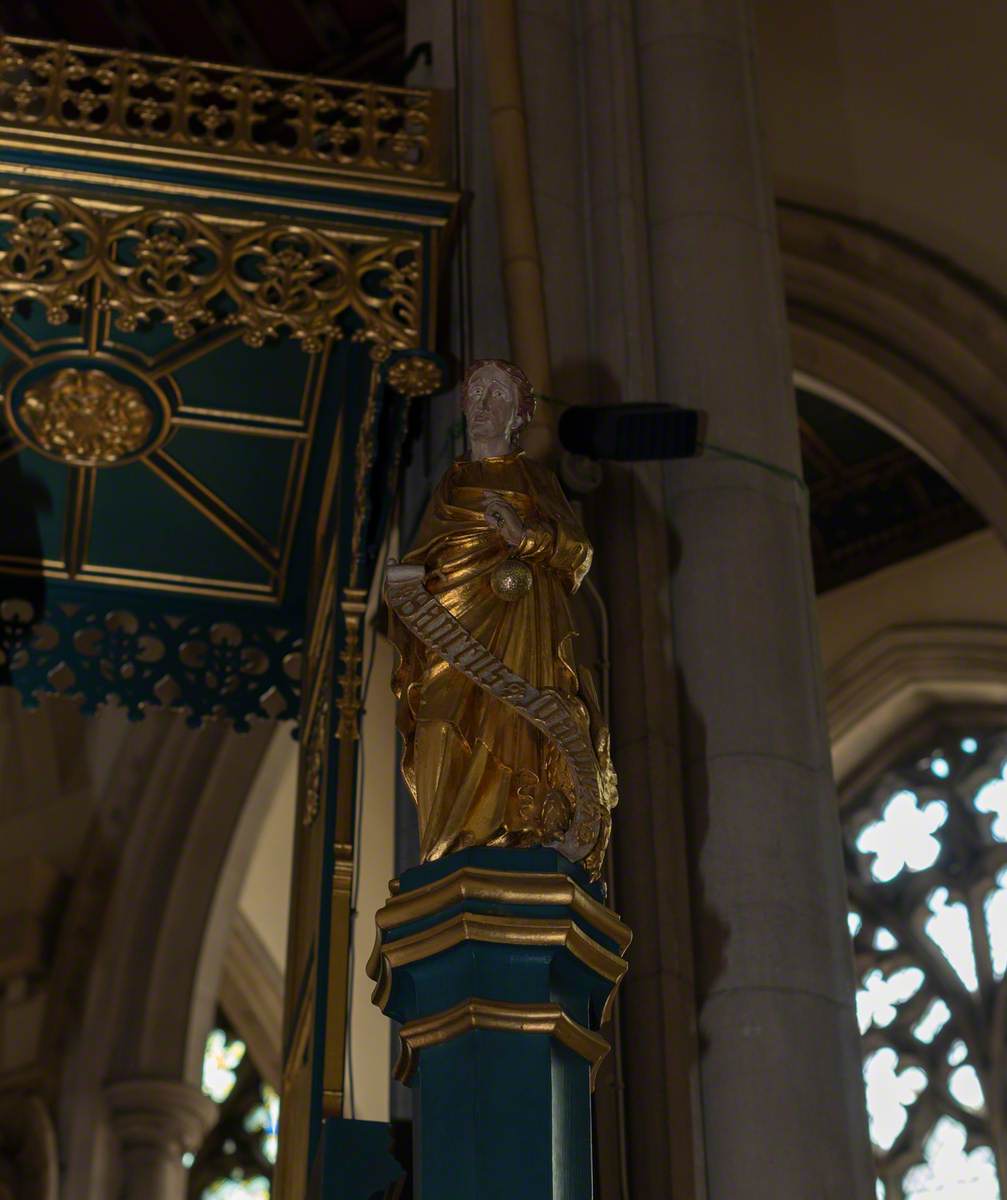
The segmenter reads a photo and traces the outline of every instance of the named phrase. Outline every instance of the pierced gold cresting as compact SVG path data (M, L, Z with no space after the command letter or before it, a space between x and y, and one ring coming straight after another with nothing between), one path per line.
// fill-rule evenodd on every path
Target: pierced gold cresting
M480 999L469 999L445 1011L407 1023L399 1031L401 1050L394 1072L397 1079L406 1084L417 1068L419 1052L428 1047L444 1044L474 1030L482 1029L551 1036L587 1061L590 1066L591 1088L595 1085L598 1070L610 1047L604 1038L573 1021L558 1004L526 1004Z
M26 390L19 414L22 424L35 447L51 457L79 466L106 467L136 455L149 441L154 427L155 415L138 390L97 369L64 368L45 378Z
M231 66L9 36L0 39L0 126L90 137L163 151L305 166L354 175L436 182L442 175L443 137L436 95L425 90L235 68Z

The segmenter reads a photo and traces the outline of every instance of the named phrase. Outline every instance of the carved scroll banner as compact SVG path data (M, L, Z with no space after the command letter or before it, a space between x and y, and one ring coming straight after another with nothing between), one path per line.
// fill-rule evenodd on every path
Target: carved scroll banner
M424 586L424 569L421 565L403 566L390 561L384 589L385 600L412 635L442 656L449 665L502 703L514 710L554 743L566 761L576 786L576 809L564 839L551 845L573 863L582 861L597 843L605 810L599 783L599 768L593 745L554 690L538 688L512 671L465 628Z

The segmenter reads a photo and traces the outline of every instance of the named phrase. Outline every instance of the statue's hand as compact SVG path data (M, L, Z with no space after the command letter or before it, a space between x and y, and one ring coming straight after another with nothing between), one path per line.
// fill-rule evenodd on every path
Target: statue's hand
M505 541L512 546L519 545L526 535L525 527L514 508L510 504L498 497L492 497L485 503L484 516L487 524L498 530Z

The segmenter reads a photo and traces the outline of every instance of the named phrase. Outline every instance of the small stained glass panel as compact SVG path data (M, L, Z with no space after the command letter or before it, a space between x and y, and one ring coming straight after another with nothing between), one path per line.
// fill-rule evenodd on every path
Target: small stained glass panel
M202 1076L202 1091L219 1104L224 1103L233 1089L237 1078L236 1071L245 1055L246 1047L245 1043L239 1039L230 1039L222 1029L217 1028L211 1031L207 1039L204 1057Z
M980 1146L968 1152L966 1128L950 1117L941 1117L923 1146L924 1161L907 1172L903 1180L903 1194L906 1200L1001 1200L993 1151L988 1146Z
M971 927L967 907L963 901L950 901L948 887L938 887L932 892L928 901L930 915L924 926L925 932L939 948L962 982L971 991L975 991L978 985L976 966Z
M990 827L993 838L999 842L1007 842L1007 782L1002 777L989 781L979 788L974 799L974 804L977 811L984 814L990 814L994 817Z
M950 1046L947 1053L947 1060L948 1064L954 1067L959 1065L965 1062L968 1056L968 1050L964 1041L960 1039L956 1039Z
M951 1017L951 1012L944 1000L938 997L932 1000L921 1018L912 1028L913 1035L920 1041L926 1044L930 1044L943 1028Z
M250 1133L261 1133L261 1150L268 1162L275 1165L278 1146L278 1133L280 1101L277 1092L267 1084L262 1084L260 1089L261 1103L244 1118L244 1129Z
M886 977L879 968L869 972L856 996L857 1011L861 1034L865 1033L873 1024L883 1028L891 1024L897 1015L897 1007L916 994L925 982L924 972L917 967L908 967L893 972Z
M966 1110L975 1113L982 1112L985 1108L985 1099L981 1082L975 1069L970 1065L963 1065L952 1072L949 1078L948 1085L952 1097Z
M223 1178L216 1181L204 1190L202 1194L203 1200L270 1200L270 1182L262 1175L244 1179Z
M941 755L938 755L931 759L930 766L930 770L938 779L947 779L950 774L951 769L948 760Z
M1007 1146L1006 1081L1002 1070L1004 993L1007 982L1007 728L970 726L966 734L949 722L930 743L917 743L844 802L843 821L857 987L856 1013L864 1039L865 1090L878 1176L877 1195L885 1200L1000 1200L999 1176L1007 1177L1007 1162L998 1164L996 1146Z
M883 951L888 951L896 949L898 945L898 941L889 929L880 926L876 931L873 940L873 946L876 950Z
M999 979L1003 977L1007 966L1007 867L996 874L993 888L986 896L983 907L990 950L991 964L995 976Z
M872 877L881 883L893 880L905 869L916 872L931 867L940 854L941 842L933 835L947 820L948 808L945 802L936 799L921 804L916 794L908 790L902 790L892 795L882 808L880 817L863 828L855 842L862 854L874 856L870 868Z
M900 1071L898 1054L890 1047L883 1047L865 1059L864 1074L871 1141L882 1151L890 1149L907 1124L909 1109L927 1085L928 1078L920 1068L910 1066Z

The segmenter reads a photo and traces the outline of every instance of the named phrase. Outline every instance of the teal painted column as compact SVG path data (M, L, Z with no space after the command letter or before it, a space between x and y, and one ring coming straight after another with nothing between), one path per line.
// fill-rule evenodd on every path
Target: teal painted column
M547 848L510 850L479 847L405 872L377 917L378 936L367 970L376 982L374 1003L401 1024L402 1050L395 1074L417 1090L414 1130L414 1184L419 1200L589 1200L592 1195L591 1096L594 1074L609 1046L599 1033L627 964L623 957L631 939L629 930L601 901L601 890L577 867Z

